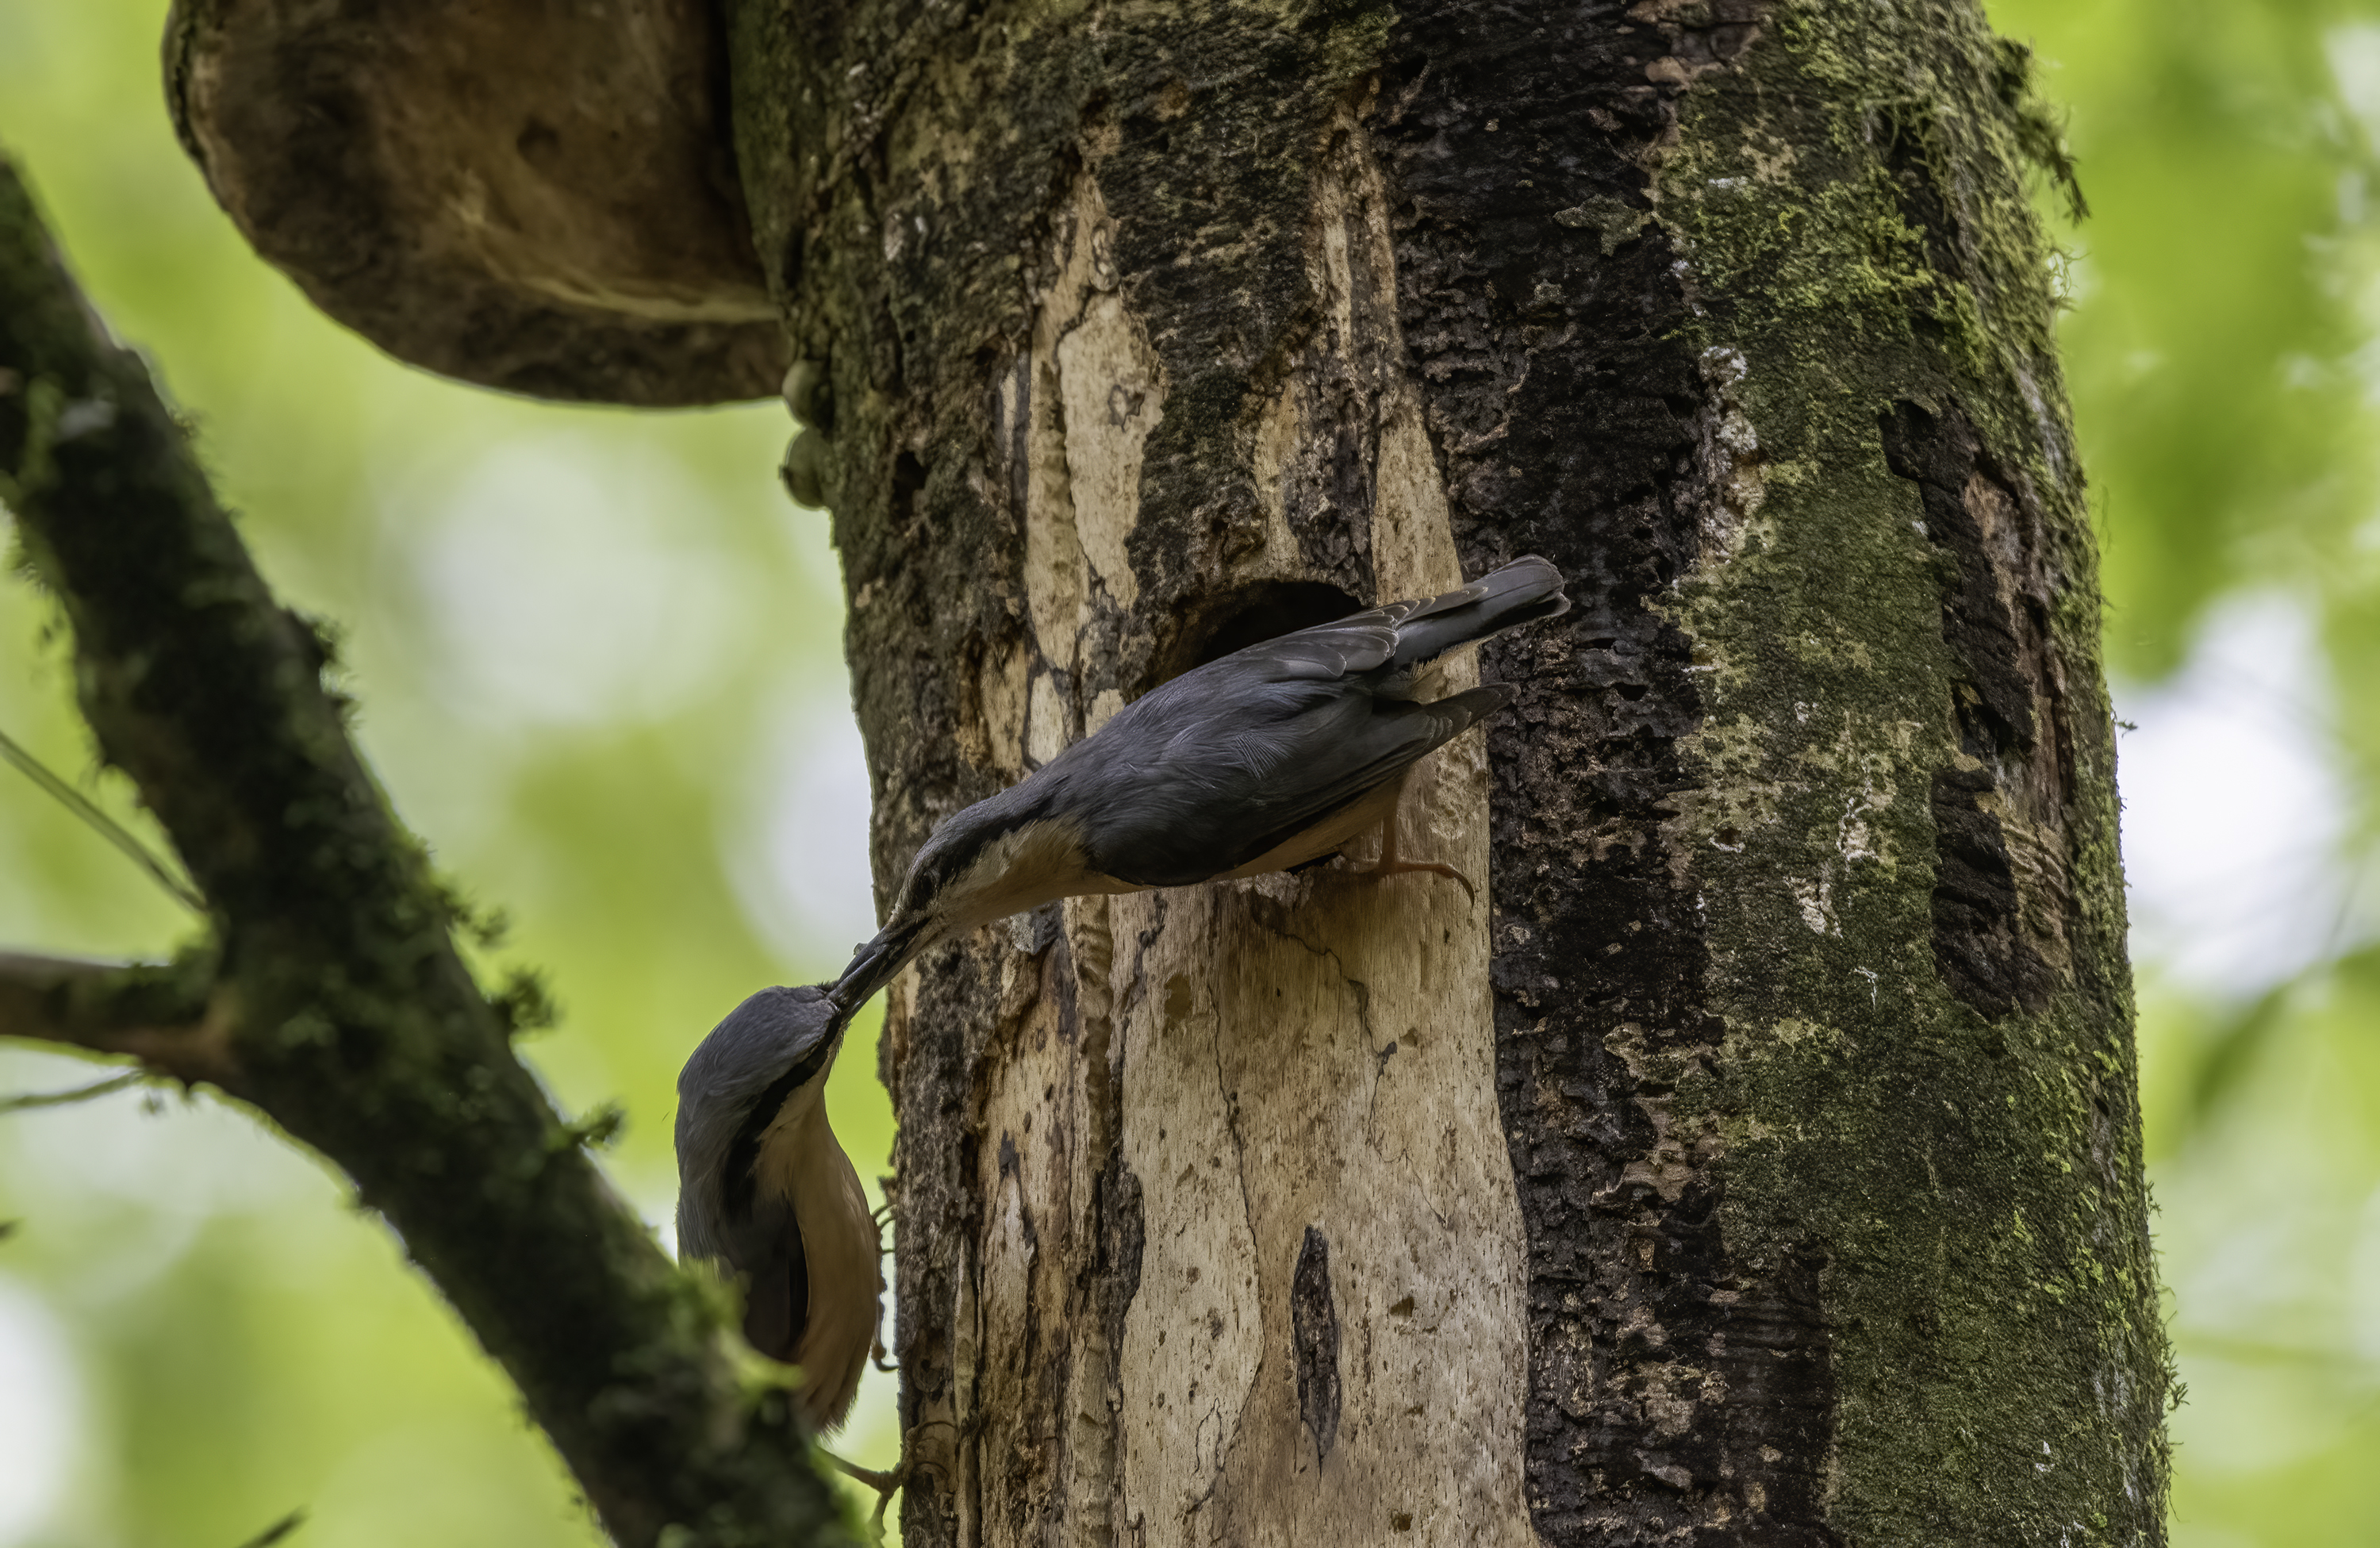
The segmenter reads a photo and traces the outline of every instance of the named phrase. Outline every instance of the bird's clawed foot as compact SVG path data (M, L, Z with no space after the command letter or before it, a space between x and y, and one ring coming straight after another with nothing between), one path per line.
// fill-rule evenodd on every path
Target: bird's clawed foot
M1363 874L1380 878L1410 872L1427 872L1457 881L1465 888L1467 900L1476 901L1476 888L1465 874L1453 866L1441 862L1399 860L1392 864L1384 861L1367 869Z
M881 1542L884 1518L892 1498L906 1482L913 1465L905 1442L901 1460L892 1469L883 1470L864 1468L821 1447L819 1453L837 1469L875 1493L877 1501L869 1524L876 1542Z
M1364 874L1382 879L1402 873L1427 872L1456 880L1465 888L1467 901L1476 903L1476 888L1467 876L1451 865L1441 862L1402 859L1398 852L1395 820L1393 815L1382 825L1382 847L1379 858Z
M918 1432L932 1424L948 1424L948 1420L931 1420L912 1428L903 1438L900 1458L895 1467L888 1470L865 1469L820 1446L819 1455L877 1495L877 1505L869 1521L874 1542L883 1541L883 1522L892 1495L902 1490L920 1465L912 1444Z

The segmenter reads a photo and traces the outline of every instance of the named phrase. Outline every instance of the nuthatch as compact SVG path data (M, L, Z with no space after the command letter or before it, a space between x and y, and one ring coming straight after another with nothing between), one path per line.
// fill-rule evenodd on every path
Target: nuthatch
M757 1351L800 1368L799 1400L815 1432L832 1429L847 1415L874 1343L881 1288L880 1236L855 1170L831 1129L823 1107L824 1088L848 1018L841 1005L816 987L762 989L743 1002L703 1040L679 1074L675 1141L681 1179L677 1218L681 1256L717 1260L746 1280L745 1337Z
M1448 652L1569 609L1560 572L1546 559L1528 555L1437 598L1399 602L1255 644L1161 684L1015 786L959 812L939 825L916 857L889 922L856 955L830 993L855 1009L936 940L1067 896L1122 893L1286 870L1331 856L1378 826L1384 833L1377 876L1423 870L1471 884L1450 865L1399 859L1395 818L1405 780L1419 759L1517 697L1517 688L1491 684L1424 703L1408 698L1424 665Z

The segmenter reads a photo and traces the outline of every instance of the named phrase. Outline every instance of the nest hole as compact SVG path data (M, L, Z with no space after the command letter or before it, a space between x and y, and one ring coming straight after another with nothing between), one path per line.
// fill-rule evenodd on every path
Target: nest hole
M1193 611L1150 683L1152 687L1266 640L1344 617L1362 610L1365 605L1341 588L1325 582L1269 579L1247 583L1210 596Z

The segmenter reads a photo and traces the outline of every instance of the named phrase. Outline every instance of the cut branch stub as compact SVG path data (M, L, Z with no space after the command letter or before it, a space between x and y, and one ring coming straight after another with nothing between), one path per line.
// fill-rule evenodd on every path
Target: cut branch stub
M177 133L217 199L258 252L292 277L320 308L401 360L468 382L548 398L671 406L763 397L775 391L787 358L739 193L726 123L723 57L710 6L698 0L615 0L601 6L553 0L425 0L394 8L368 0L177 0L166 25L166 90Z

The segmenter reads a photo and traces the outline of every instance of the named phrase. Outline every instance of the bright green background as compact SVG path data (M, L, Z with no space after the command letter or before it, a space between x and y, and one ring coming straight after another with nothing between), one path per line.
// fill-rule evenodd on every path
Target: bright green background
M1996 23L2039 48L2045 91L2066 105L2092 218L2064 225L2067 365L2099 512L2124 741L2155 1222L2188 1402L2177 1414L2176 1542L2193 1548L2380 1542L2380 919L2364 900L2380 745L2380 506L2373 450L2380 359L2373 143L2380 124L2380 1L1998 0ZM772 479L787 424L777 405L686 416L551 408L458 388L397 367L324 321L238 243L171 140L154 77L163 0L0 0L0 138L24 157L88 285L118 330L153 353L283 594L343 624L366 750L444 868L516 923L493 962L545 968L565 1015L528 1052L565 1106L623 1101L632 1117L610 1165L656 1224L668 1212L670 1079L691 1041L753 986L821 977L872 924L864 880L865 789L838 652L839 597L820 516L789 506ZM558 1469L453 1319L322 1167L213 1103L132 1094L0 1119L0 1542L231 1546L302 1505L301 1546L595 1542ZM0 770L0 943L101 955L160 953L189 928L173 903L51 804ZM0 725L67 772L91 766L44 605L0 579ZM890 1124L868 1043L854 1042L836 1074L832 1111L864 1174L881 1169ZM0 1091L56 1090L87 1079L87 1066L0 1048ZM877 1462L892 1456L888 1378L873 1377L845 1448ZM85 785L136 826L119 781Z

